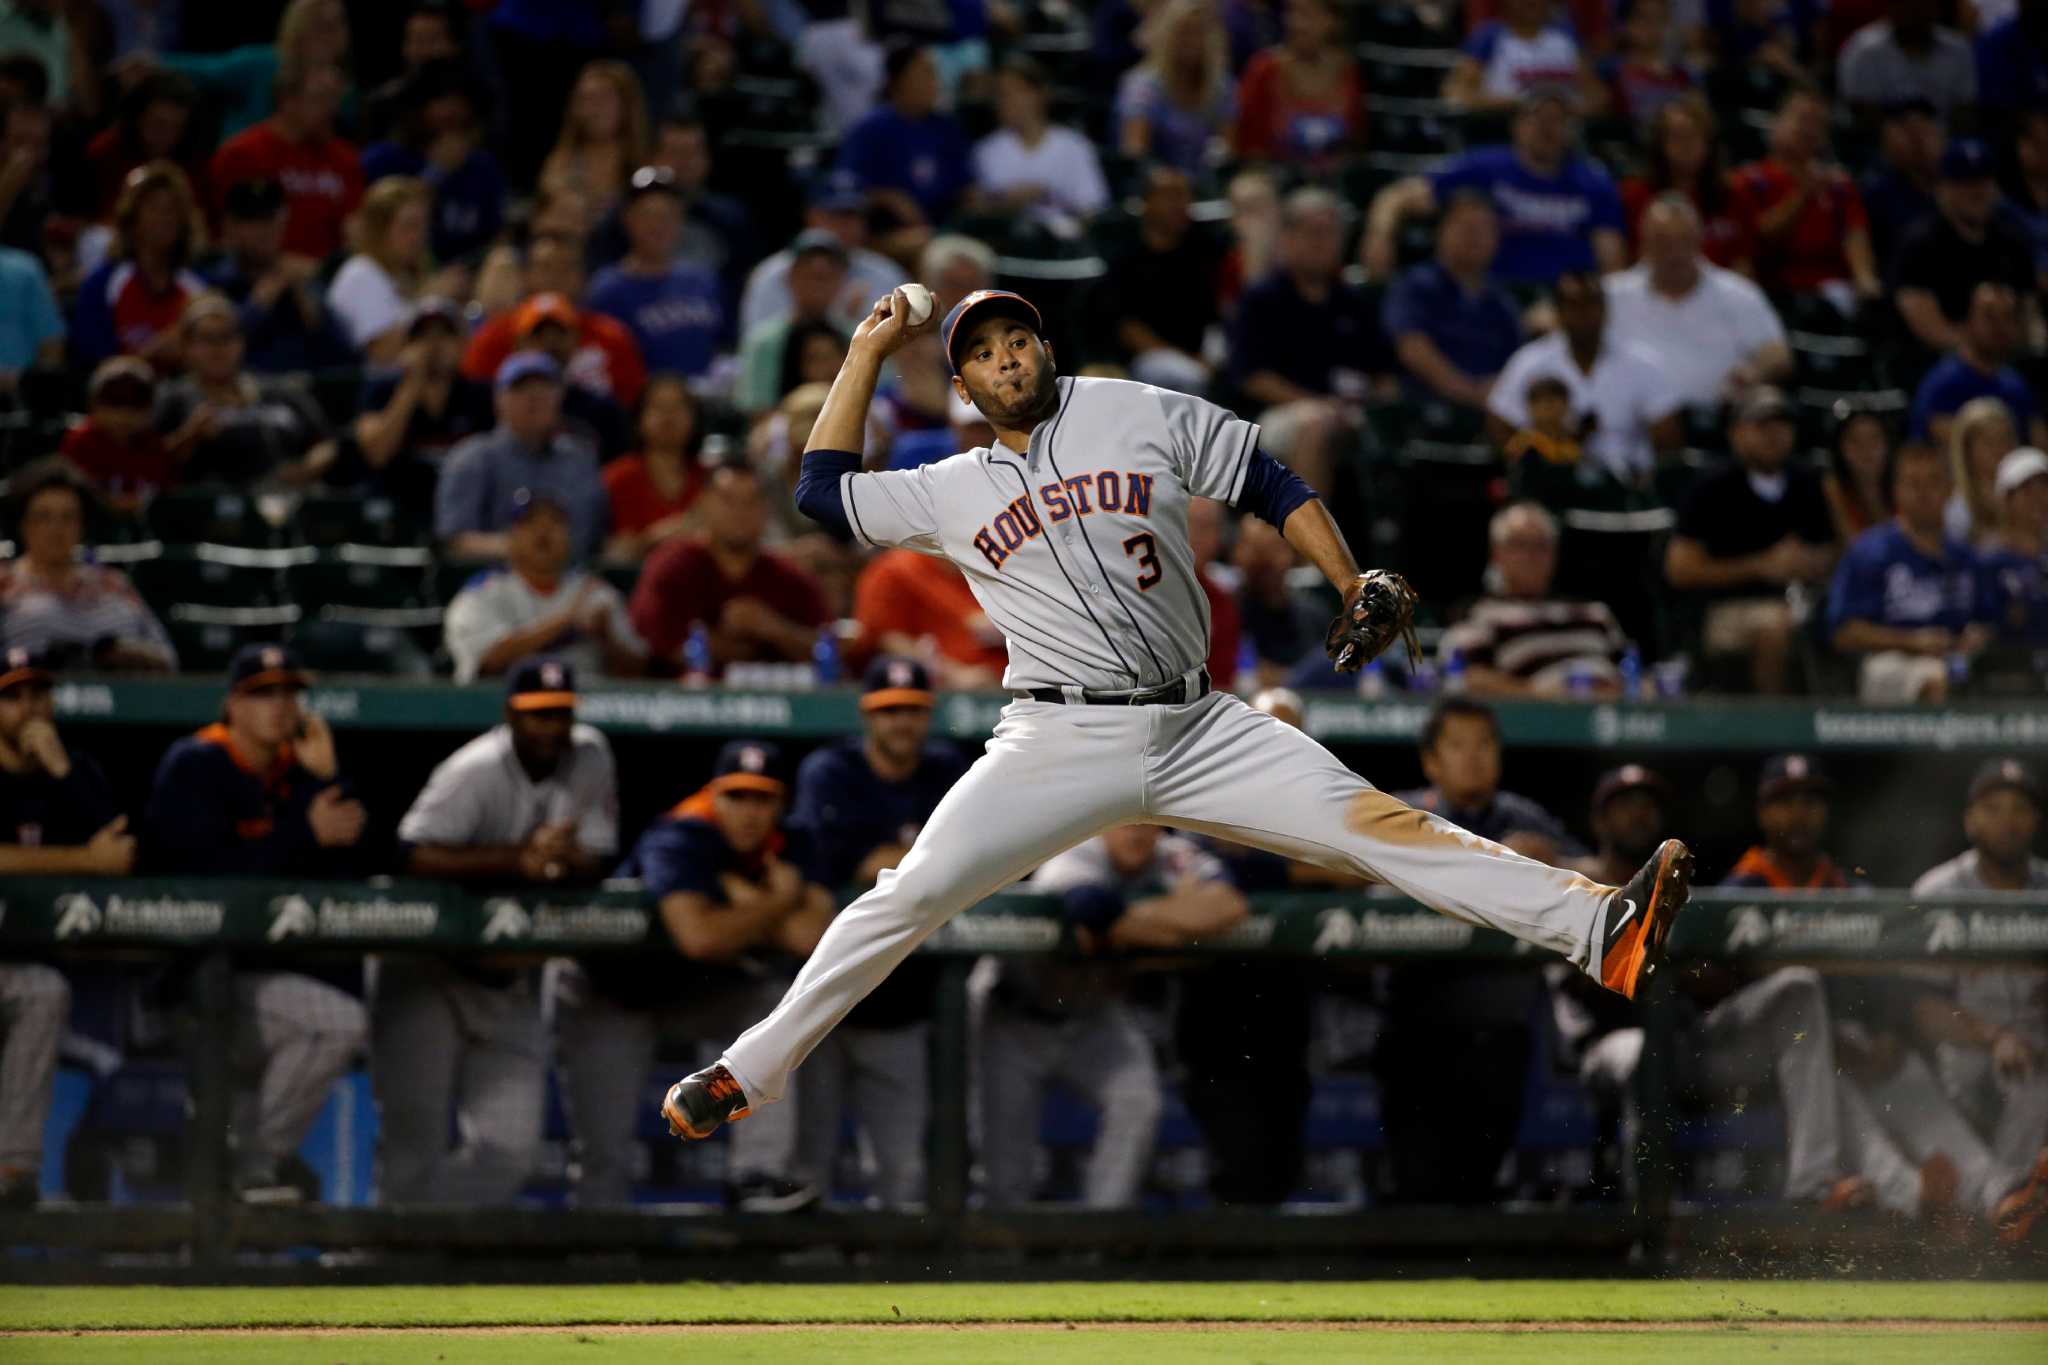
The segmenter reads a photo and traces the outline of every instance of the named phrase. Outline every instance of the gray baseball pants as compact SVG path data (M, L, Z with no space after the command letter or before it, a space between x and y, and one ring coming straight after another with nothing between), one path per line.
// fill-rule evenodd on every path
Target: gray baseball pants
M1098 1210L1134 1207L1153 1147L1164 1098L1151 1045L1127 1006L1107 1001L1061 1022L1029 1018L992 997L982 1023L979 1083L983 1106L982 1157L987 1198L991 1207L1011 1207L1034 1198L1044 1088L1055 1079L1075 1090L1100 1112L1099 1128L1083 1172L1082 1205Z
M56 969L37 963L0 963L0 1059L0 1168L40 1169L60 1043L68 1021L72 993L67 981Z
M236 1175L240 1184L265 1183L276 1177L278 1161L297 1151L336 1083L364 1052L368 1034L367 1012L360 1000L329 983L291 972L241 972L234 977L236 1020L234 1047L236 1069L247 1084L238 1084L235 1097Z
M1121 707L1017 701L1007 706L983 755L937 806L903 861L836 917L779 1006L728 1048L723 1059L756 1110L784 1095L791 1073L857 1002L938 926L1056 854L1118 823L1150 822L1213 836L1384 882L1455 919L1497 929L1595 970L1603 907L1613 889L1520 855L1389 797L1356 775L1307 735L1220 692L1185 705Z
M386 1203L501 1204L511 1202L535 1167L543 1133L547 1039L536 980L529 970L504 987L478 981L437 960L391 956L377 960L374 971L372 1076L381 1118L380 1197ZM451 1108L457 1124L457 1146L448 1145Z
M849 1103L871 1150L875 1167L874 1200L886 1209L901 1210L922 1205L926 1190L926 1134L929 1112L928 1025L921 1022L890 1029L841 1028L828 1035L811 1055L803 1077L798 1119L797 1169L803 1179L827 1190L840 1145L842 1118ZM779 1106L770 1106L762 1112L773 1115Z
M579 1206L628 1203L635 1129L643 1111L640 1101L661 1048L680 1049L717 1040L773 1004L782 982L741 980L706 990L682 991L683 1003L658 1010L627 1008L594 991L573 962L551 973L558 1063L569 1121L577 1143L580 1173L576 1189ZM808 1080L803 1102L753 1116L729 1130L728 1178L737 1182L753 1175L786 1176L795 1162L799 1114L808 1107Z

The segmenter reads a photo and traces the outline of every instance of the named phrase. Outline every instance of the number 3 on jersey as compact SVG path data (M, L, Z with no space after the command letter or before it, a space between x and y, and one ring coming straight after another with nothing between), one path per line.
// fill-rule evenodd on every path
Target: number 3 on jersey
M1141 571L1136 583L1141 591L1148 590L1159 582L1163 575L1163 570L1156 556L1156 548L1153 533L1147 532L1132 535L1122 542L1127 557L1136 556Z

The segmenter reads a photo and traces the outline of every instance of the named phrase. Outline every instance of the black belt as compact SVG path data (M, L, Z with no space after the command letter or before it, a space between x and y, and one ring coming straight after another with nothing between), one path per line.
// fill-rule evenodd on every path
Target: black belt
M1082 704L1105 705L1171 705L1186 704L1200 699L1210 691L1210 678L1204 667L1193 687L1185 677L1154 689L1132 693L1106 693L1083 691L1079 699ZM1062 690L1054 688L1036 688L1022 694L1032 700L1054 703L1066 703L1069 699Z

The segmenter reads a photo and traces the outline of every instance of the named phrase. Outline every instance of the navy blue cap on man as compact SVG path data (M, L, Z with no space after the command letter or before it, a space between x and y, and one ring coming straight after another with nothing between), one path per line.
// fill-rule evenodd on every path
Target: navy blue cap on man
M836 169L818 176L811 184L808 197L809 207L824 212L841 213L858 212L865 208L864 188L857 173L844 169Z
M1809 791L1825 796L1833 791L1833 783L1812 759L1805 755L1793 753L1773 756L1764 763L1759 781L1758 800L1769 801L1799 791Z
M779 775L782 770L782 756L779 747L769 742L743 739L728 742L721 750L716 761L711 787L714 792L735 790L752 791L781 796L786 788Z
M530 379L541 378L558 385L562 382L562 372L555 360L544 352L532 350L514 352L500 364L495 377L495 388L502 392Z
M29 682L39 682L47 686L53 681L53 674L43 653L23 646L14 646L6 649L0 656L0 693Z
M959 371L959 358L956 352L956 340L963 345L973 333L966 325L971 317L982 314L996 314L1022 321L1043 337L1044 325L1040 311L1021 295L1006 290L984 289L967 294L947 315L943 322L940 334L952 372L957 375Z
M1968 790L1968 802L1973 803L1998 790L2014 790L2021 793L2037 806L2041 804L2041 789L2032 771L2018 760L2010 757L2002 757L1990 760L1980 767L1973 777ZM4 679L0 679L0 685L4 685Z
M551 657L535 657L519 661L508 675L507 704L514 711L573 710L576 703L576 688L574 670L567 662Z
M1975 138L1956 138L1950 142L1943 154L1939 166L1939 179L1946 181L1972 181L1993 179L1996 175L1996 162L1985 143Z
M309 684L312 676L303 666L297 655L287 647L276 643L253 643L242 646L232 657L228 672L230 691L241 692L261 687L280 685L303 688Z
M1667 808L1672 801L1672 791L1668 782L1656 772L1640 764L1629 763L1608 771L1598 778L1589 807L1596 815L1613 799L1627 792L1639 790L1651 792Z
M929 672L923 664L913 659L882 655L872 661L865 671L860 709L867 711L909 706L931 708L935 699Z

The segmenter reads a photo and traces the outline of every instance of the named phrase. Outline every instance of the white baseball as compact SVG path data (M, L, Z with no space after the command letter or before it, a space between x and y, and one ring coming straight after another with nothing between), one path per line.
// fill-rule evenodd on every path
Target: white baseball
M931 317L935 306L934 298L930 290L922 284L911 282L900 286L898 291L902 296L906 309L906 322L913 327L921 325Z

